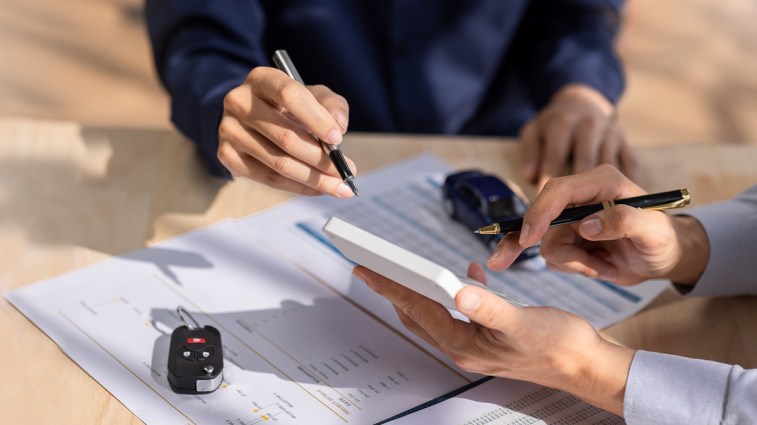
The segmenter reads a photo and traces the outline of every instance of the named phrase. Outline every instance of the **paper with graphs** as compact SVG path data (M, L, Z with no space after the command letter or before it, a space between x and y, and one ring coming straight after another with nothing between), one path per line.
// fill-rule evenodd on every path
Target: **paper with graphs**
M228 424L375 423L420 410L400 419L413 423L426 415L438 415L438 407L418 410L431 402L447 399L454 404L455 414L434 419L434 423L461 423L461 419L495 424L491 417L528 418L547 424L583 412L589 423L612 423L618 419L560 393L533 385L498 379L487 379L460 371L450 360L404 329L390 305L351 276L352 265L331 246L319 230L328 217L336 215L462 274L470 260L484 261L489 252L468 230L448 219L441 206L439 180L451 168L431 156L422 156L359 178L360 198L345 201L327 198L300 198L246 219L229 221L195 231L151 247L10 292L5 297L56 342L74 360L144 422L165 424L210 423ZM632 288L619 288L606 283L548 271L536 260L527 266L488 276L491 285L514 298L532 305L553 305L583 316L599 328L634 314L660 292L665 284L651 283ZM221 330L225 363L223 384L213 394L182 395L172 392L166 380L169 333L182 323L174 310L183 305L203 325L211 325Z

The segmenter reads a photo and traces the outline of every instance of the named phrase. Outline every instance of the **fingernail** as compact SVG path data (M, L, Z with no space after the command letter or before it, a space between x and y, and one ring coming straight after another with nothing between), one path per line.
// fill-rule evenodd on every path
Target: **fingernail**
M327 136L326 138L326 142L330 144L337 144L341 143L342 139L342 133L337 129L333 129L335 130L330 131Z
M335 119L339 125L341 129L343 134L347 131L348 123L348 119L346 115L343 111L339 110L335 111Z
M354 194L350 188L345 184L341 182L337 189L336 193L337 197L342 198L349 198L353 196Z
M495 249L495 250L492 254L487 261L487 264L491 262L497 261L502 255L502 250L500 249Z
M580 231L584 234L590 236L597 236L602 232L603 228L602 221L598 218L590 218L580 223Z
M520 232L519 243L521 246L525 246L525 245L528 240L529 235L530 231L530 225L528 224L524 224Z
M458 307L462 313L469 312L473 312L480 306L481 300L480 296L476 292L472 291L467 291L462 293L458 302Z

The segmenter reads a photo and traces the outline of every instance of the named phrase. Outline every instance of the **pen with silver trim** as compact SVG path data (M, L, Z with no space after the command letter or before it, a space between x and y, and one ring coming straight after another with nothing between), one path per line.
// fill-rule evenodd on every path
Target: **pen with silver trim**
M645 195L611 201L606 201L601 203L570 208L565 209L559 216L550 223L550 227L560 225L578 222L590 215L604 209L609 208L615 205L627 205L638 208L659 210L666 209L680 208L690 204L690 195L687 188L677 190ZM474 230L474 233L481 234L492 234L507 233L521 230L523 223L523 218L494 223Z
M338 145L327 144L316 137L319 142L339 173L344 182L353 192L357 197L358 193L354 180L354 177ZM273 60L277 68L285 73L291 78L304 85L305 84L290 58L288 54L285 50L276 50L273 56Z

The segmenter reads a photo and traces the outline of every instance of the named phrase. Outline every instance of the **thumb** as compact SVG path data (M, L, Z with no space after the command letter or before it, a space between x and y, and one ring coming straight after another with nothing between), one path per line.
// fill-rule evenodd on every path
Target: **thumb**
M585 239L593 241L607 241L623 239L638 239L666 233L663 228L665 225L667 216L663 212L635 208L625 205L618 205L591 215L580 222L579 229L580 235Z
M472 286L467 286L458 292L455 298L457 309L471 320L488 328L497 330L510 335L520 321L521 312L519 308L512 305L502 298L491 292L483 288Z

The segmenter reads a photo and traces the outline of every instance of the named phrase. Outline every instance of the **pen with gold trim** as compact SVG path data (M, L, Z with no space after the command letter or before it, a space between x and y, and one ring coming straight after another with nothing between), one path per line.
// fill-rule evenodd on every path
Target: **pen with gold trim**
M676 190L610 201L606 201L601 203L570 208L565 209L559 216L550 223L550 227L577 222L592 214L615 205L627 205L637 208L661 210L666 209L680 208L690 204L690 195L687 188ZM523 218L494 223L474 230L474 233L481 234L496 234L512 232L521 230L523 223Z
M317 138L316 139L320 142L323 149L334 165L343 181L352 191L355 195L359 195L354 181L354 177L338 145L334 145L326 143ZM277 68L286 73L291 78L304 85L304 82L294 65L288 54L285 50L276 50L273 56L273 60Z

